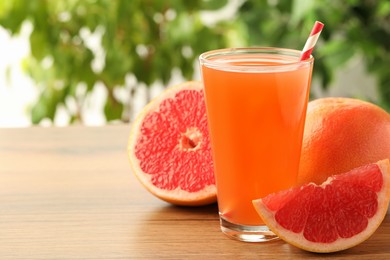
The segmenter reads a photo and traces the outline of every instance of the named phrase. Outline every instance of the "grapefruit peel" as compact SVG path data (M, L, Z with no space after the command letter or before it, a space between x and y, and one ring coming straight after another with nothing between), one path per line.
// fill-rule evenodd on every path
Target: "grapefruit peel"
M303 189L318 188L325 190L326 187L330 187L339 181L348 186L348 176L353 174L358 175L357 172L365 167L370 167L367 165L357 168L346 173L329 177L325 182L319 185L314 183L310 183L297 187L271 194L261 199L254 200L253 203L256 210L266 225L277 235L286 242L304 250L319 253L326 253L335 252L347 249L357 245L368 239L377 229L385 218L390 199L390 173L389 160L387 159L370 165L376 165L378 170L381 174L383 182L380 190L375 193L378 202L376 212L371 216L367 217L367 226L361 231L356 234L350 234L343 238L339 236L333 242L313 242L308 240L304 234L306 228L305 223L303 228L295 226L285 228L286 224L280 224L284 219L277 219L276 213L288 205ZM324 234L330 232L329 227L325 226L322 218L317 218ZM365 185L363 178L361 181L353 184L353 188L362 185L369 188L370 184ZM301 218L300 211L297 209L295 217ZM311 196L307 196L307 201L312 200ZM297 229L300 231L296 232L288 229ZM330 214L335 214L331 209ZM329 201L322 201L326 204ZM345 227L335 227L342 229ZM351 198L357 200L360 198Z
M383 159L390 158L390 114L379 106L359 99L340 97L328 97L312 100L308 104L302 146L298 179L298 184L301 185L311 182L318 184L322 183L330 176L346 172L357 167L378 161Z

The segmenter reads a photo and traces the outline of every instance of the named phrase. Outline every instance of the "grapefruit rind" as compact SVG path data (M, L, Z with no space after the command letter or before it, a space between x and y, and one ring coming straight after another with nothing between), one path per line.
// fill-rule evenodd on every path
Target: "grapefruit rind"
M256 210L264 222L275 234L288 243L307 251L318 253L328 253L335 252L347 249L357 245L368 239L377 229L385 218L390 199L390 173L389 160L388 159L377 162L383 177L383 185L381 190L377 193L378 199L378 210L374 216L369 219L367 228L361 232L350 238L339 238L335 241L331 243L318 243L309 241L305 239L302 233L295 233L282 227L275 219L275 212L271 210L263 203L262 199L254 200L253 203ZM328 177L330 178L321 185L325 185L331 181L332 177ZM317 184L311 183L307 185L315 185Z
M302 185L309 182L320 184L326 180L329 176L339 174L360 166L376 162L383 159L390 158L390 114L379 106L359 99L340 97L329 97L325 98L321 98L310 101L308 105L303 138L299 172L298 177L298 184Z
M157 197L165 201L176 205L187 206L199 206L211 204L217 201L215 185L210 185L198 192L190 192L177 188L174 190L167 190L161 189L153 185L151 181L151 174L145 174L140 167L140 161L132 152L136 143L142 122L146 115L152 111L158 111L160 103L165 99L174 98L179 90L203 90L203 84L199 81L189 81L169 88L155 98L148 104L145 107L138 115L131 127L128 145L128 155L131 167L136 177L148 191Z

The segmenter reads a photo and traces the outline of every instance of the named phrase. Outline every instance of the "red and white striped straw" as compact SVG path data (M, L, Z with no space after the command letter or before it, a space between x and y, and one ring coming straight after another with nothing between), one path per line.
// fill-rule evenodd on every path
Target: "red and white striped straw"
M323 27L324 27L324 24L318 21L316 21L308 38L302 51L300 60L302 61L308 59L310 56L319 37Z

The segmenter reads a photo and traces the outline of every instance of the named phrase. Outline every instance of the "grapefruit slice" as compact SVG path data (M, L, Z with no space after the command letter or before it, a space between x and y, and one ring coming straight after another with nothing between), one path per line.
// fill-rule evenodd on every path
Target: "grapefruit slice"
M282 239L295 246L308 251L323 253L340 251L354 246L369 238L379 226L385 217L390 197L390 174L389 159L359 167L343 174L330 177L320 185L312 183L271 194L262 199L254 200L253 203L258 213L269 228Z
M195 206L210 204L216 202L216 191L212 158L204 97L203 86L201 82L192 81L184 83L166 90L147 105L140 113L132 126L128 146L128 156L134 173L142 184L154 195L163 200L176 205Z

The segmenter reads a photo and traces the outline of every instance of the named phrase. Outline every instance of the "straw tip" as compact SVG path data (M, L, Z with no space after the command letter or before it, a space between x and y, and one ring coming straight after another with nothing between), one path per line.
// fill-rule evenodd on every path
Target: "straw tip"
M317 21L316 20L315 25L321 26L321 28L324 27L324 23L320 22L321 21Z
M322 22L318 21L316 21L308 38L302 51L301 57L300 59L301 61L310 58L311 53L314 48L315 45L324 25Z

